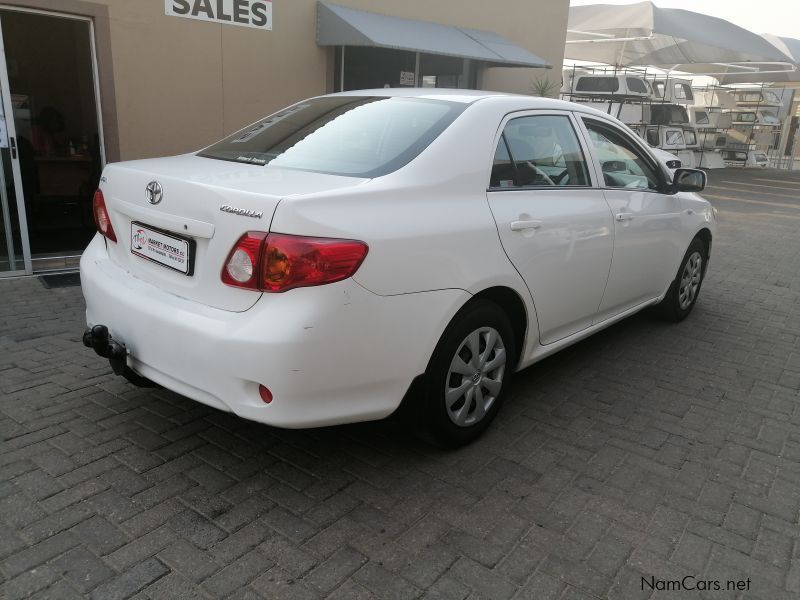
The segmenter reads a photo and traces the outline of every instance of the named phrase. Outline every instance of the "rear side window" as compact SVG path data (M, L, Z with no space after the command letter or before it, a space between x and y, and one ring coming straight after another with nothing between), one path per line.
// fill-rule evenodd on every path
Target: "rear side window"
M568 117L560 115L542 115L515 118L508 121L496 150L490 185L495 188L519 187L588 186L589 182L587 164L576 134Z
M655 169L639 147L622 132L611 126L589 119L583 119L598 157L606 186L613 188L647 189L656 190L660 187L660 181Z
M665 134L665 143L668 145L684 145L686 142L682 131L672 130L667 130Z
M606 93L611 92L615 92L619 90L619 80L615 77L590 77L580 77L576 86L575 91L582 92L602 92Z
M632 78L628 77L630 78L626 78L629 91L636 93L640 93L645 94L650 93L646 86L643 80L636 78Z
M675 83L675 98L689 100L693 100L693 93L691 87L687 84L679 83Z
M739 94L739 100L743 102L761 102L763 99L762 94L759 92L750 93L744 92Z
M707 112L702 111L698 111L694 114L696 114L696 123L699 124L709 124L709 117L707 113Z
M504 136L502 136L497 147L493 164L491 176L490 187L495 188L506 188L515 187L515 169L511 159L507 144Z
M469 105L444 101L412 98L335 96L312 99L288 108L224 139L199 153L203 157L273 167L279 167L356 177L380 177L405 166L433 142Z

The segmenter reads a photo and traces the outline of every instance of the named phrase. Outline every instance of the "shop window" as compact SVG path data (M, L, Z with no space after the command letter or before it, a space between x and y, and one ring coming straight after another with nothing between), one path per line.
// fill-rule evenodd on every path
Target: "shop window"
M419 54L419 77L417 77L417 56L414 52L372 47L358 47L346 46L343 52L341 48L336 49L334 80L336 91L382 88L411 87L459 88L464 89L477 87L476 69L472 61L454 57L426 54ZM344 65L344 85L342 88L342 60Z

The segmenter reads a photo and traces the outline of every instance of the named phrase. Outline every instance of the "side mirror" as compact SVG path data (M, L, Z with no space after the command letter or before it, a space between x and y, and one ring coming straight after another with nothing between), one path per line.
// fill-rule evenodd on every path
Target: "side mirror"
M673 178L673 182L672 186L673 192L700 192L706 187L707 179L707 175L703 170L681 168L676 170Z

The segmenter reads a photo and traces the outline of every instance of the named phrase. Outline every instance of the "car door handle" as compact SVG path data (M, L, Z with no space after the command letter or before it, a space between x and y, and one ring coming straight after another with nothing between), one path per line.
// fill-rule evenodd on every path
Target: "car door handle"
M525 220L521 221L512 221L510 224L510 229L513 231L521 231L533 229L535 230L541 228L543 224L542 221L532 220Z
M616 221L618 222L622 222L629 221L633 220L634 216L632 213L618 213L616 216Z

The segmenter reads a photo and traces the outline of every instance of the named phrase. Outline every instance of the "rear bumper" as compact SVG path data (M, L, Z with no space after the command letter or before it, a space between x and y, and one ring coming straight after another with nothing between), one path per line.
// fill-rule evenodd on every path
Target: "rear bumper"
M265 294L248 312L228 312L183 299L136 278L109 260L103 239L96 236L81 258L81 280L87 308L86 315L88 325L106 324L114 338L124 344L129 352L127 363L136 373L184 396L254 421L290 428L314 427L384 418L394 411L414 378L424 371L442 330L470 295L462 290L448 290L386 297L375 295L351 280L320 287L296 289L284 294ZM259 383L269 387L275 400L265 405L258 394Z

